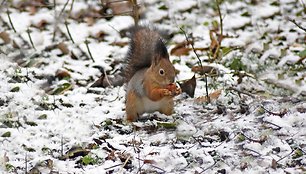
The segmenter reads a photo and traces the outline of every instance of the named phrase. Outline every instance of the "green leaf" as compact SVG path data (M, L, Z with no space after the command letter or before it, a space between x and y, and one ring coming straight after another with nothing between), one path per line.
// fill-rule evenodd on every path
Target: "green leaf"
M87 165L93 165L97 163L97 160L89 155L87 155L83 157L82 160L82 164Z
M4 133L0 136L3 137L11 137L11 132L10 133L9 131Z
M157 126L160 127L162 127L168 129L176 129L177 125L176 123L172 122L157 122Z
M225 56L232 51L232 49L228 47L223 47L222 50L223 56Z
M299 149L297 149L293 155L292 158L295 159L303 156L303 152Z
M32 126L37 126L37 123L36 123L32 121L26 121L25 124Z
M47 119L47 114L43 114L39 116L38 119L42 120L43 119Z
M214 20L213 22L212 20L212 25L214 29L215 29L219 28L219 24L218 21Z
M242 63L240 58L234 58L232 62L229 67L231 67L229 68L236 71L245 70L246 68L246 66Z
M168 10L168 7L165 5L160 6L158 9L161 10Z
M246 138L245 137L243 134L239 134L238 137L237 137L239 142L245 141Z
M72 85L69 83L66 83L59 85L59 87L55 89L52 93L52 95L56 95L61 94L68 90L72 88Z
M304 58L306 58L306 49L305 49L299 53L299 57Z
M20 91L20 87L18 86L17 86L13 88L9 91L12 92L19 92Z
M251 16L247 10L246 12L242 13L241 16L250 17Z
M12 164L6 163L5 165L5 169L10 172L14 172L15 168Z
M207 21L206 21L202 24L205 26L209 26L209 22Z

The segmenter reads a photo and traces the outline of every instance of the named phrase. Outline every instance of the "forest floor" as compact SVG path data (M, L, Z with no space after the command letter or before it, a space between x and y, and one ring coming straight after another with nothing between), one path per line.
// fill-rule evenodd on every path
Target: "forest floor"
M171 173L306 173L306 65L306 9L304 0L251 0L247 1L233 0L221 2L206 0L153 0L139 1L139 9L135 14L140 14L140 23L157 27L168 32L167 45L171 59L177 71L176 81L187 85L195 92L193 98L184 93L175 98L175 113L169 117L159 113L145 114L136 122L128 124L125 120L125 89L119 72L124 66L124 58L128 48L127 30L138 19L126 15L132 6L125 2L111 1L107 4L102 4L103 1L69 0L44 1L38 0L18 0L10 1L2 0L0 11L0 173ZM210 98L208 102L207 92Z

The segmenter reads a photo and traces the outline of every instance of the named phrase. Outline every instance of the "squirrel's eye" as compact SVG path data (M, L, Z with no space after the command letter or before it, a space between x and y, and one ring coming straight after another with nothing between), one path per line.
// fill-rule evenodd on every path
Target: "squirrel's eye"
M160 75L164 75L165 71L164 73L164 69L160 69L159 72Z

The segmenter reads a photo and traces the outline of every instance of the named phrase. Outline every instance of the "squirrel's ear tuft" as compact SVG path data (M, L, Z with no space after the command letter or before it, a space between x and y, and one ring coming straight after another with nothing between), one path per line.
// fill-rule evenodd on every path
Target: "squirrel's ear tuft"
M168 59L169 57L169 55L166 47L164 43L160 38L156 43L155 47L155 51L154 52L158 58L159 57L160 59L164 58Z

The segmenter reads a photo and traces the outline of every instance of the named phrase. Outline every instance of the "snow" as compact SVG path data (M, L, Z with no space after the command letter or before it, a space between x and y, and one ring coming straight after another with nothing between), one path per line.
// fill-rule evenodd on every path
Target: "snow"
M127 43L128 39L123 31L135 23L131 16L116 16L110 19L97 18L92 26L81 20L77 21L68 17L68 13L73 2L69 2L62 16L58 16L67 0L56 0L57 8L38 7L36 13L32 15L26 10L21 10L8 6L16 34L12 29L5 9L0 6L0 20L1 32L7 32L20 49L13 47L12 43L4 44L0 36L0 137L0 173L25 173L36 166L41 173L127 173L216 173L224 171L228 173L302 173L305 160L306 129L305 104L306 85L305 76L305 60L301 61L299 53L305 50L304 32L285 18L289 16L300 22L304 27L306 17L295 15L304 11L300 1L281 0L279 5L272 5L273 1L257 1L257 5L242 1L225 2L220 6L224 19L223 32L226 36L220 46L234 49L220 59L209 62L209 51L197 51L204 66L212 66L218 70L218 76L208 77L208 93L221 89L220 97L209 104L197 102L183 94L175 98L175 113L168 117L157 112L143 115L143 119L131 124L125 121L125 86L94 88L89 87L101 76L102 70L110 78L123 67L122 62L128 49L128 45L114 46L114 42ZM213 1L203 0L172 0L168 1L148 0L140 3L146 5L144 17L139 23L151 23L169 31L173 36L167 46L169 52L179 43L185 42L185 37L178 27L183 28L188 36L192 34L195 48L209 48L211 42L208 31L212 29L211 21L219 21L218 13L214 9ZM181 82L196 75L197 83L195 97L205 96L206 88L204 76L191 71L192 67L198 65L198 60L192 50L188 55L169 56L178 72L175 80ZM89 156L96 157L97 163L87 165L78 163L82 156L60 159L71 148L76 146L89 151ZM74 17L91 7L100 10L99 2L74 1L71 13ZM46 52L45 47L64 42L77 58L72 58L70 53L66 55L56 48ZM52 95L47 91L53 91L66 82L71 84L72 88L59 94ZM58 70L68 71L70 78L61 79L54 76ZM234 59L239 59L244 66L238 70L230 69ZM158 122L176 124L175 128L169 129L158 126ZM32 26L44 20L48 23L46 27L41 29ZM71 42L64 21L67 20L69 30L75 43ZM296 149L302 150L302 156L294 158ZM54 163L50 167L41 164L50 159ZM243 101L248 107L248 113L242 113ZM27 30L31 30L31 37L36 50L31 45ZM272 168L272 159L278 161L277 169ZM59 28L53 42L52 38L55 26ZM101 40L94 38L101 32L105 34ZM85 40L95 61L91 61ZM17 6L20 0L14 0L13 5ZM242 83L237 81L242 73ZM10 131L9 137L3 135ZM241 16L246 11L249 15ZM13 93L15 87L20 88ZM31 58L32 64L27 64Z

